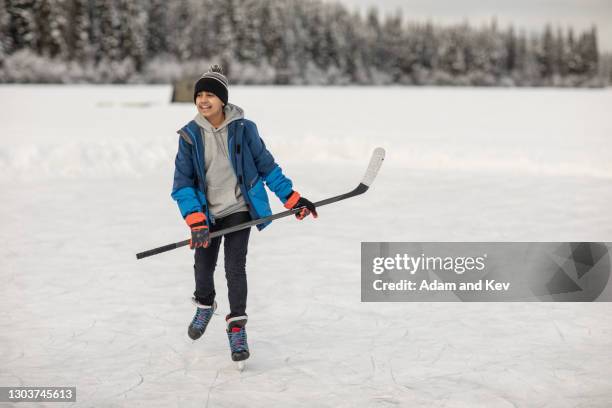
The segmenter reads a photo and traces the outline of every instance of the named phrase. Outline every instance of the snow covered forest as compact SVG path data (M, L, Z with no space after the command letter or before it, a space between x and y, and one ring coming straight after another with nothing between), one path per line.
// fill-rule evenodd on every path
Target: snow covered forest
M312 0L174 0L0 0L0 83L167 83L182 78L198 77L210 63L222 63L234 84L346 85L351 84L374 85L569 86L606 86L610 81L612 71L610 58L599 54L596 27L577 33L570 27L543 27L539 33L527 32L519 27L499 27L493 18L486 26L472 26L467 23L452 26L410 21L410 16L382 15L374 8L364 15L338 4Z

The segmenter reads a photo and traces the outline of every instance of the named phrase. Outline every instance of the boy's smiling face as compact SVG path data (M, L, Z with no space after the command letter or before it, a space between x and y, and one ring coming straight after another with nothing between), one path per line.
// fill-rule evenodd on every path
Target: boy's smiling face
M223 107L223 102L215 94L205 91L197 93L195 103L199 113L203 116L208 119L216 117L222 113Z

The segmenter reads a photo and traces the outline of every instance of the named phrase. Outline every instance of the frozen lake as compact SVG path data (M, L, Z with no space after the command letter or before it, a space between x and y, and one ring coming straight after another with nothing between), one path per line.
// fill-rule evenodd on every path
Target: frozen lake
M316 221L279 220L262 232L252 232L247 269L249 278L248 333L252 356L245 371L239 374L230 360L223 318L229 309L222 263L216 273L219 310L202 339L193 343L185 333L194 311L189 299L193 290L192 252L185 248L136 262L136 252L187 238L187 230L170 195L178 129L196 114L192 104L169 104L171 89L166 86L0 86L0 186L3 192L0 204L0 386L77 386L78 406L240 407L301 406L564 407L609 407L612 402L608 376L612 376L612 307L607 303L574 304L548 303L423 303L369 304L360 302L360 241L612 241L612 90L233 87L229 101L243 107L247 117L255 121L269 149L302 194L314 201L347 191L360 180L373 147L384 146L388 155L376 182L365 196L322 208ZM283 208L272 196L275 210Z

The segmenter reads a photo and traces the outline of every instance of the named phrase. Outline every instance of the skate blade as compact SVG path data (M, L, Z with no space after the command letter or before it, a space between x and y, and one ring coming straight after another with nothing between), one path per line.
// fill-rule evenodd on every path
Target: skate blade
M236 362L236 363L238 371L243 371L245 367L245 361L240 361Z

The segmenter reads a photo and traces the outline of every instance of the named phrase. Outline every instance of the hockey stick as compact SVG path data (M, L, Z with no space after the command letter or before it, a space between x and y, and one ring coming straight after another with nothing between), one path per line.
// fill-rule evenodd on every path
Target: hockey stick
M317 209L321 206L329 204L363 194L367 191L374 180L383 162L385 155L385 150L379 146L373 152L366 172L362 180L357 187L349 192L313 203ZM261 218L249 221L235 226L210 233L210 239L246 228L259 224L289 216L300 211L302 208L296 208ZM137 259L141 259L147 257L168 251L184 246L189 245L190 239L170 244L136 254Z

